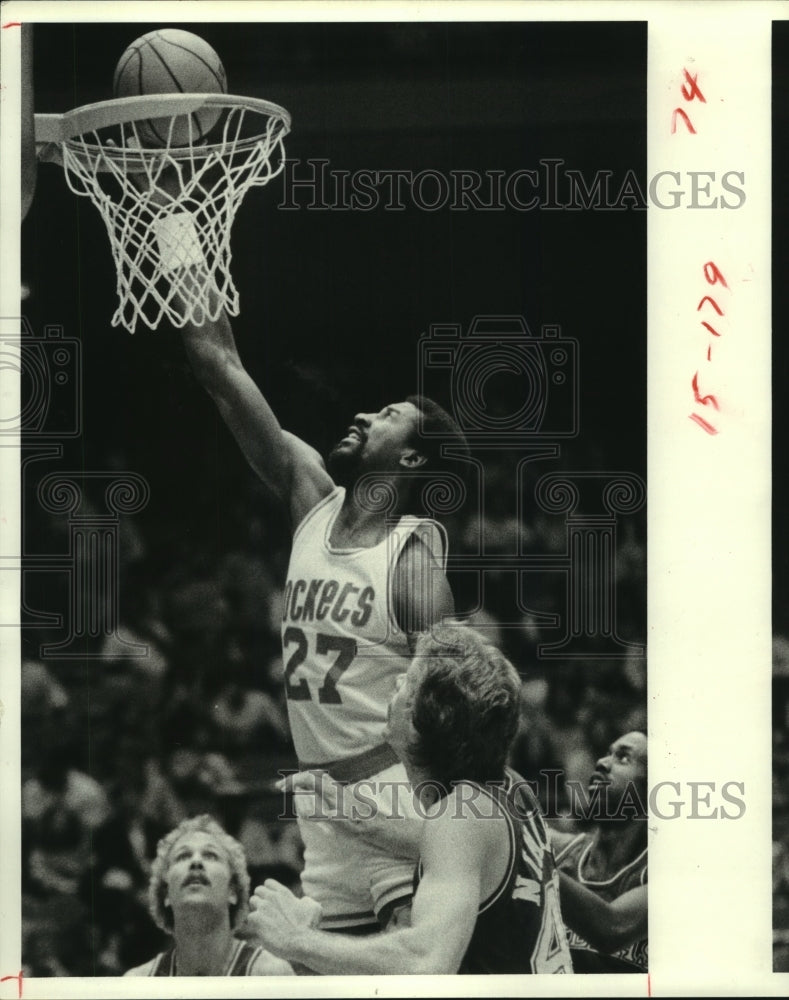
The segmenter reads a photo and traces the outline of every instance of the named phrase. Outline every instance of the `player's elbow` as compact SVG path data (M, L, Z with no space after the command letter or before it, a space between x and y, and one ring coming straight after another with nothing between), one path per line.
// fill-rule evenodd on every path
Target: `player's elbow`
M190 362L194 375L201 384L217 402L233 395L236 382L245 372L235 351L221 345L203 341L188 349Z
M183 340L192 370L200 382L209 390L221 388L234 367L240 367L240 363L227 316L223 314L215 322L207 321L200 327L188 325L183 329Z
M446 947L446 942L434 935L420 934L414 936L412 940L410 969L408 973L416 975L455 975L458 971L462 955L457 955L455 949Z

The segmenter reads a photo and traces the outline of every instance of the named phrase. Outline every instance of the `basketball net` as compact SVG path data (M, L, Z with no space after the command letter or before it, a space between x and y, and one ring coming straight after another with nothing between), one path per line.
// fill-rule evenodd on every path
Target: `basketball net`
M236 212L250 186L264 186L284 168L284 138L291 124L287 111L265 101L222 95L177 95L120 99L79 109L64 116L40 116L36 118L59 118L62 137L56 142L69 188L78 195L90 197L106 225L116 269L118 305L111 322L134 333L140 322L155 330L164 316L176 327L216 320L223 310L234 316L239 313L239 296L230 273L231 256L230 233ZM222 109L210 143L202 145L193 110L208 106ZM141 140L144 119L155 117L161 133L167 132L166 144L147 149ZM37 119L37 141L48 132Z

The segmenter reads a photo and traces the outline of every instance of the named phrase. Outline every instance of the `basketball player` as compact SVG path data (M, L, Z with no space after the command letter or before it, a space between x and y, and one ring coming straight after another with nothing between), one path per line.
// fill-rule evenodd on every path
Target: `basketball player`
M531 789L504 765L519 721L521 679L503 655L468 627L446 624L419 638L414 659L389 708L388 740L403 762L419 809L424 813L410 924L361 940L353 936L327 933L315 927L315 902L299 899L275 880L267 880L252 896L249 923L273 953L304 964L322 974L568 973L572 971L558 894L558 879L548 833ZM341 816L334 823L348 825Z
M587 943L601 953L611 953L646 938L648 929L647 885L639 885L621 894L610 902L561 871L560 876L560 893L563 917L568 928L582 936Z
M193 976L292 975L293 971L287 963L268 954L260 947L253 947L236 938L233 932L246 917L249 882L243 847L225 832L209 815L185 820L159 842L149 885L149 909L157 926L174 937L172 946L148 962L125 973L126 976Z
M423 397L410 397L375 412L359 412L328 457L328 469L316 451L283 429L260 391L241 364L228 319L223 313L218 321L184 327L183 338L194 372L212 397L255 472L287 511L294 535L285 591L282 633L286 691L291 731L301 769L322 768L339 781L350 782L376 777L382 811L393 808L387 783L406 779L400 763L384 737L387 705L409 660L414 636L453 611L453 600L444 572L444 537L436 522L414 516L417 489L425 473L436 474L444 462L437 434L463 448L466 442L454 421L437 404ZM322 904L324 927L363 932L376 930L409 902L420 820L412 815L411 856L407 862L382 850L348 842L346 831L337 824L299 823L305 846L304 892Z
M598 761L589 783L589 792L598 799L590 819L591 830L574 835L552 832L552 841L562 878L562 905L570 928L570 944L575 972L646 972L648 952L647 933L647 832L646 810L647 780L647 741L644 733L635 731L619 737ZM596 908L565 879L565 874L598 896L610 909Z

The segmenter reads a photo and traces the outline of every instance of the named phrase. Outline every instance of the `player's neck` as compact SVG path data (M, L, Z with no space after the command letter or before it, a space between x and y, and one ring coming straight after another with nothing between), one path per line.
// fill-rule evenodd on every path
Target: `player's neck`
M179 976L191 975L196 976L221 976L225 974L234 940L228 921L219 922L216 926L207 928L204 923L197 926L197 920L180 923L174 935L175 943L176 969Z
M366 503L358 501L353 486L346 488L344 500L332 527L331 543L337 547L366 547L378 544L385 538L393 519L400 515L396 502L394 508L370 509L375 506L375 488L373 486L371 502ZM384 491L387 487L382 476L380 489ZM392 480L391 487L397 497L397 486Z
M647 825L646 820L601 821L595 828L593 846L588 856L585 877L602 878L609 877L635 859L647 847Z

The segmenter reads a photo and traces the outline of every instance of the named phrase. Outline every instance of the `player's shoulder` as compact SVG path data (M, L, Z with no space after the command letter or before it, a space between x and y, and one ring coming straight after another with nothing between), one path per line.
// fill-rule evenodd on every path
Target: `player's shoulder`
M324 482L310 482L303 480L293 492L291 507L291 516L294 540L303 536L306 530L319 530L323 526L323 518L332 516L341 504L344 497L344 489L335 485L328 475Z
M507 812L497 800L485 791L483 787L471 782L457 782L450 792L426 811L426 821L423 825L423 843L427 840L428 847L443 853L455 851L485 853L498 850L505 843L507 836Z
M448 546L446 529L438 522L431 518L418 517L413 515L406 515L400 519L400 529L405 529L409 533L400 555L400 560L411 558L423 558L427 556L432 560L443 564Z
M290 456L292 473L290 496L290 514L294 532L310 512L335 491L337 487L327 470L323 459L318 451L290 432L283 431L283 440Z
M156 961L160 956L157 955L149 961L128 970L124 973L124 977L138 977L149 976L152 974Z
M260 948L250 964L248 970L247 975L252 976L291 976L295 975L293 968L287 961L276 957L262 948Z

